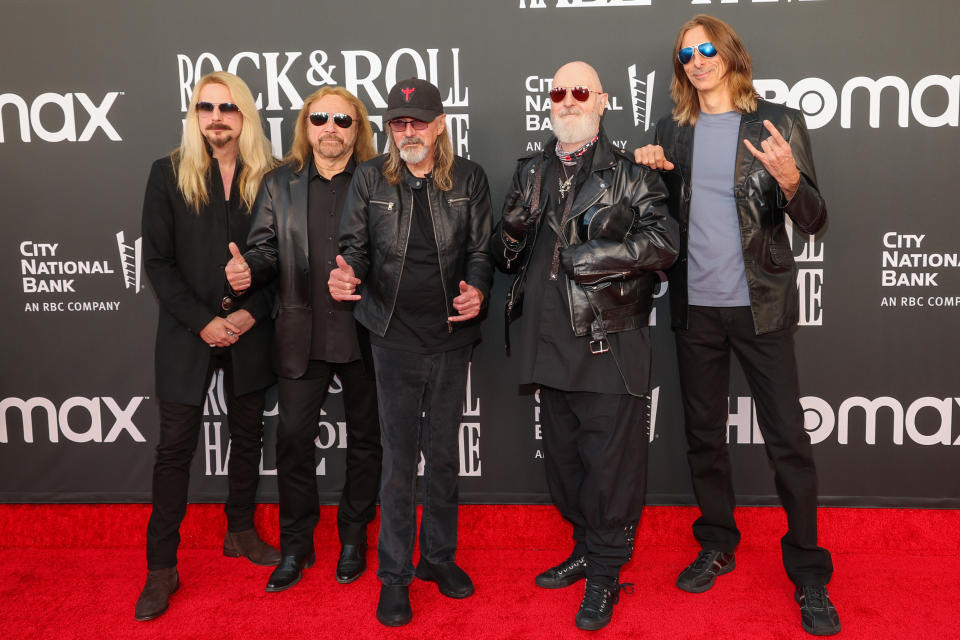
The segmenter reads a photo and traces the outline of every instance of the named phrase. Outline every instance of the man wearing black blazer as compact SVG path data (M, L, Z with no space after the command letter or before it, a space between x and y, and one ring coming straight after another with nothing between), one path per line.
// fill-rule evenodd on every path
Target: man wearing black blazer
M346 476L337 514L337 527L342 549L334 573L339 583L354 582L366 568L366 527L375 516L382 455L376 393L368 340L353 318L353 302L334 302L327 289L327 276L338 253L337 234L344 201L356 165L375 155L371 125L364 104L342 87L327 86L306 97L294 128L294 139L283 165L265 177L254 208L247 253L231 244L234 256L226 267L228 281L235 291L255 291L275 280L279 290L276 323L276 370L278 374L279 420L277 435L277 462L282 561L269 578L266 590L274 593L294 586L315 559L313 536L319 517L315 447L322 411L335 373L343 390L347 437Z
M190 467L202 424L204 396L217 369L223 369L223 392L230 420L229 494L225 507L227 523L223 555L245 557L258 564L277 565L280 553L260 540L254 525L255 497L259 476L265 389L275 381L270 365L272 292L266 289L242 300L231 296L223 276L223 267L229 258L228 242L244 243L250 224L250 209L263 175L275 164L248 87L235 75L217 72L200 79L193 92L180 146L169 156L157 160L152 166L144 200L142 226L145 268L157 297L159 316L156 343L156 393L160 416L160 431L153 474L153 507L147 530L148 579L136 605L135 618L140 621L154 619L167 609L169 596L178 588L177 557L180 524L186 511Z

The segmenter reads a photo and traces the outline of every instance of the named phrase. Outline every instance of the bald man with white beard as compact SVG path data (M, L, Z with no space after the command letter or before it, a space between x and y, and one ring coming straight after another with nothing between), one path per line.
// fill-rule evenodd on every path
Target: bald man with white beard
M634 535L644 501L649 426L650 344L648 321L658 270L672 266L678 252L677 224L666 214L665 190L658 173L637 165L612 145L600 126L607 99L595 69L583 62L570 62L556 71L551 90L551 121L556 136L543 145L544 152L520 159L491 247L500 269L516 275L506 301L506 316L517 324L515 335L521 384L539 384L547 482L555 505L573 527L574 549L566 560L535 577L541 588L564 588L586 578L585 594L575 620L579 629L596 630L608 625L620 592L619 573L632 554Z

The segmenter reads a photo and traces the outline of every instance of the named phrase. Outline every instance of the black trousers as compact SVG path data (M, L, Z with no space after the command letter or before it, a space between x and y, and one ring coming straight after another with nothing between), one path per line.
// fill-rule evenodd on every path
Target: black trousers
M541 386L540 393L547 484L553 501L563 517L572 523L575 552L586 554L588 578L616 585L620 569L632 556L636 526L640 518L645 496L650 416L649 398L629 395L563 391Z
M381 458L381 452L375 380L361 360L348 363L330 363L312 359L305 374L297 379L280 377L278 382L279 422L277 436L277 459L281 550L284 555L305 555L313 550L313 533L319 519L319 500L316 475L315 440L318 436L321 413L333 375L337 374L343 385L343 400L347 431L346 476L337 515L338 532L341 544L358 544L366 542L366 526L375 517Z
M701 512L693 527L694 536L704 548L733 552L741 537L734 518L735 497L726 440L727 429L730 353L735 353L745 374L756 404L758 422L775 475L775 486L787 516L788 530L781 540L783 562L790 579L797 584L826 584L831 578L833 567L829 552L817 545L817 478L810 440L804 429L803 412L799 402L799 389L792 328L756 336L750 307L691 307L689 311L689 329L675 331L688 449L687 454L694 490Z
M421 449L424 457L423 480L425 490L420 535L420 556L435 564L455 561L458 517L459 439L465 388L472 345L437 354L417 354L374 346L372 348L377 380L383 447L383 468L381 484L381 522L378 545L378 576L384 585L409 585L415 576L412 561L417 529L416 514L417 475Z
M147 570L166 569L177 565L177 549L180 541L179 528L186 512L190 467L197 445L203 419L202 395L198 406L159 401L160 431L152 482L152 509L147 530ZM232 533L254 528L255 498L259 475L262 441L262 418L266 393L262 390L239 396L234 395L233 374L229 351L225 349L212 358L204 387L206 391L216 368L224 369L224 394L227 406L230 441L230 454L228 468L228 496L225 506L228 528Z

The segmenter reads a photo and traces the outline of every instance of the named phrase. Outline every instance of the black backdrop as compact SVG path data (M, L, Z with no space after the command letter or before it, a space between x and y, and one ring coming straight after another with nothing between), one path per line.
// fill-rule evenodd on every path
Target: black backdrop
M457 150L487 168L495 203L501 202L516 157L536 148L548 133L546 84L560 64L576 58L593 63L612 99L605 126L612 139L629 150L650 140L652 123L669 112L670 51L677 27L696 12L709 12L733 23L753 55L756 85L764 96L806 111L820 182L832 219L818 237L793 236L804 317L796 334L806 426L815 445L823 503L843 505L960 506L958 344L953 335L960 303L955 205L960 107L960 48L951 45L960 10L953 0L465 0L233 3L0 1L0 182L5 232L0 237L3 360L0 369L0 502L147 501L157 428L152 369L156 303L141 270L139 228L143 190L150 163L176 146L192 83L202 74L221 67L242 76L260 99L261 114L278 156L288 145L300 99L324 83L344 85L368 104L381 149L384 100L394 81L417 73L441 87ZM497 276L483 342L475 352L462 425L461 497L466 502L544 502L547 498L541 469L537 396L518 392L513 365L503 354L501 312L506 278ZM649 472L649 502L665 504L691 503L665 286L656 302L654 424ZM748 388L737 370L730 394L730 437L737 491L747 504L775 504L772 478L754 420ZM223 499L228 451L223 404L213 386L190 489L194 501ZM318 439L318 474L324 500L334 501L342 482L344 435L342 406L335 387ZM275 394L270 394L260 498L276 500L274 453Z

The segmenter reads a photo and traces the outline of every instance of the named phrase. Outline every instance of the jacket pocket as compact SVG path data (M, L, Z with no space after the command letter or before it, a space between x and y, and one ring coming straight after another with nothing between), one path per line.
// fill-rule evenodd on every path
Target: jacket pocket
M397 206L395 202L382 200L370 200L370 204L376 207L383 212L387 213L391 213L397 210Z
M775 271L785 271L791 269L794 263L794 258L791 250L788 244L775 243L771 243L768 248L772 270Z

